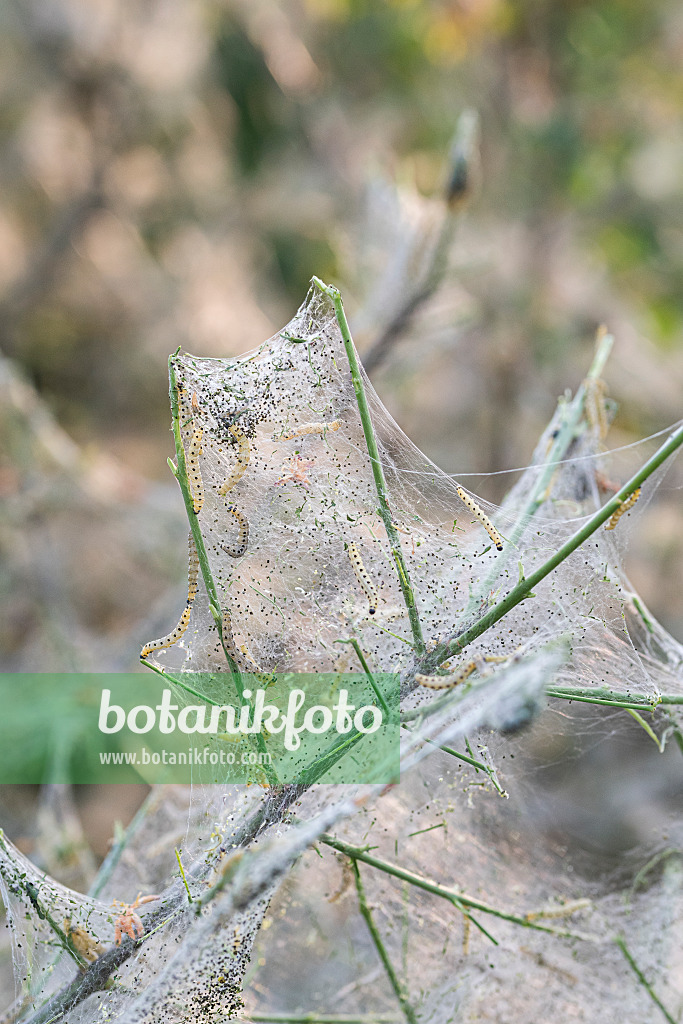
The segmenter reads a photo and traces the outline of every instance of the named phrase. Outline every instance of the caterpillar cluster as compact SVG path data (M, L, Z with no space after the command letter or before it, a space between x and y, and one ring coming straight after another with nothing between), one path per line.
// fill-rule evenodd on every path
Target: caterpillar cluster
M493 542L498 551L503 551L503 546L502 539L490 520L478 505L467 493L461 486L457 486L457 492L458 496L466 506L482 524Z
M415 681L420 685L428 688L437 690L453 688L463 682L474 672L477 667L475 661L471 661L453 672L446 675L426 675L418 673L415 676Z
M188 594L185 608L178 623L172 632L161 638L150 642L143 647L140 655L142 659L147 658L152 652L172 646L182 637L186 630L191 616L192 606L198 590L199 559L191 532L189 538L188 579Z
M378 601L378 591L372 582L368 573L363 564L358 547L355 542L348 543L348 554L355 574L369 601L369 614L373 615L376 613Z
M641 487L638 487L614 512L605 527L606 530L612 530L616 527L621 516L628 511L634 506L640 495L641 491Z

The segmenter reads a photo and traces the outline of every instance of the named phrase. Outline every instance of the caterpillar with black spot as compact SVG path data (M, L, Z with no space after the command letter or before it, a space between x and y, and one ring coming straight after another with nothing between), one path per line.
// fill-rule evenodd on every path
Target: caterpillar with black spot
M503 551L503 543L499 534L487 516L474 500L465 491L461 486L457 486L457 494L465 505L482 524L498 551Z
M249 652L245 644L242 644L240 648L241 651L253 668L244 671L250 671L259 681L263 683L266 688L277 683L277 675L273 673L264 672Z
M372 582L370 577L363 564L357 544L351 541L348 545L348 554L356 577L367 597L369 602L369 614L373 616L376 612L378 603L378 591Z
M238 537L237 544L233 545L220 541L220 545L227 554L234 558L238 558L245 554L248 545L249 533L249 523L247 517L234 505L225 505L226 511L234 516L238 524Z
M443 676L433 675L415 674L415 680L418 685L437 690L453 688L466 680L476 670L476 663L471 661L453 672Z
M299 427L288 433L281 436L281 440L289 440L313 434L324 434L327 432L336 432L340 427L342 423L338 419L331 422L319 422L306 424Z
M614 512L605 527L606 530L612 530L616 527L621 516L628 511L634 506L640 495L641 491L641 487L638 487Z
M248 439L242 431L236 426L230 426L229 431L235 439L237 443L237 458L235 466L229 476L219 488L218 492L221 496L225 496L229 491L233 489L245 473L250 461L250 447Z
M194 430L187 454L187 475L193 502L193 509L195 514L199 514L204 502L204 491L199 459L202 452L201 444L203 435L203 429L200 425Z
M152 652L172 646L183 636L189 623L193 603L198 591L199 559L191 532L189 538L188 571L188 594L185 608L178 623L172 632L161 638L150 642L143 647L140 657L143 659L148 657Z

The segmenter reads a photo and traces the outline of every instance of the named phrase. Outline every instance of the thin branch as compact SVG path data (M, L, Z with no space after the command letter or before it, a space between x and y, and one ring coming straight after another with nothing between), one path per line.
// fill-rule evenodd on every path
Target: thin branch
M360 912L365 921L392 988L401 1007L406 1021L410 1024L418 1024L416 1015L407 997L404 987L401 983L394 969L380 934L373 917L371 909L367 901L357 862L354 858L352 864L358 897Z
M535 921L515 914L507 913L457 890L441 885L413 872L376 857L367 852L368 848L354 846L328 834L324 834L319 837L319 841L355 860L361 861L390 875L446 900L454 905L459 909L470 908L518 925L562 937L579 939L592 942L599 941L596 937L589 934L575 932L551 926L539 924ZM470 917L473 923L482 930L476 921Z
M352 645L354 649L369 682L388 721L391 716L391 712L380 687L371 672L363 651L357 639L351 638L347 640L340 640L334 641L335 643Z
M474 611L481 606L482 596L488 594L497 583L505 563L514 556L519 541L531 519L547 500L547 493L554 475L576 437L579 424L583 415L587 391L586 381L600 379L614 343L613 335L600 331L597 337L594 357L585 379L579 387L572 401L568 403L564 399L559 407L561 421L546 457L537 480L508 538L504 553L496 558L494 567L473 592L461 616L460 622L470 621Z
M410 327L417 313L436 292L442 283L448 268L448 257L460 216L475 190L478 158L478 117L472 110L465 110L459 118L450 152L447 181L443 196L444 206L443 219L425 271L416 288L411 280L402 282L407 288L407 296L401 296L401 304L374 342L363 355L363 365L368 374L372 373L386 358L393 346Z
M361 371L345 314L340 293L336 287L324 284L319 278L312 277L313 284L332 299L350 368L355 393L379 501L379 512L383 521L396 567L400 586L408 613L413 637L413 645L418 657L425 652L425 646L421 626L407 566L404 559L399 537L394 525L388 499L387 487L364 385Z
M666 1020L670 1024L678 1024L677 1020L668 1011L654 991L652 986L647 980L627 947L624 939L620 936L615 939L615 943L620 950L639 981L653 1002L661 1012Z
M457 655L468 645L489 629L522 601L532 596L534 588L598 530L630 495L667 459L676 452L683 442L683 426L680 426L628 482L571 537L549 559L527 578L523 578L508 594L467 630L441 643L422 660L416 671L429 673L443 662Z

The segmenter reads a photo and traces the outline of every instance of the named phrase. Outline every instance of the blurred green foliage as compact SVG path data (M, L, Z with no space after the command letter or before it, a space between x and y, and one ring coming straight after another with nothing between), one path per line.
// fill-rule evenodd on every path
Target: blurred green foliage
M193 317L212 317L200 308L183 310L183 288L194 289L186 267L168 271L179 237L193 225L211 245L248 235L252 244L241 255L254 295L274 321L300 301L310 274L339 275L339 230L351 228L354 203L371 166L393 166L400 178L416 172L420 189L437 190L445 151L457 113L466 104L479 110L484 128L484 188L475 212L484 237L494 223L520 223L527 233L526 274L498 292L488 323L516 318L532 352L549 354L603 315L592 296L583 312L558 307L552 260L533 256L557 243L556 224L568 229L577 257L605 279L602 307L621 301L638 326L662 346L679 346L683 321L683 174L683 129L681 125L683 14L671 0L563 3L558 0L290 0L252 5L232 0L217 7L204 0L113 11L103 4L54 0L48 5L14 5L5 12L1 180L4 186L0 226L17 258L0 261L4 347L23 363L42 391L62 404L87 402L96 430L105 432L110 412L84 380L98 361L110 377L141 342L161 361L160 309L176 305L169 341L192 345ZM138 266L130 268L142 296L102 272L83 243L99 205L109 210L139 241ZM149 148L160 159L148 182L135 181L137 157ZM132 387L123 412L134 424L146 389ZM90 188L99 198L78 216L78 205ZM74 224L55 238L71 205ZM236 349L254 340L248 323Z

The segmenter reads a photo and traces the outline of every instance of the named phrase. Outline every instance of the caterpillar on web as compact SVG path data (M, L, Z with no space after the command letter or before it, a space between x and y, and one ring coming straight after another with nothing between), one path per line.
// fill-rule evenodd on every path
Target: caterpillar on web
M472 661L462 666L449 674L440 676L436 675L425 675L419 673L415 675L415 681L420 685L428 688L437 690L453 688L466 680L476 670L476 663Z
M273 673L264 672L252 656L244 643L240 648L241 652L252 666L248 671L267 687L273 685L277 682L277 675Z
M237 544L231 545L221 540L220 545L227 554L234 558L238 558L245 554L248 545L249 533L249 523L247 517L234 505L226 505L225 507L228 512L234 516L238 524L238 535Z
M348 554L356 577L367 597L369 602L369 614L374 615L377 609L378 599L378 591L372 582L370 577L362 561L358 547L355 542L348 543Z
M194 428L187 454L187 476L193 501L193 508L195 515L199 513L203 505L204 497L203 481L199 464L199 457L202 453L203 428L194 421L194 416L200 412L196 393L193 393L191 401Z
M288 433L281 436L281 440L289 440L313 434L324 434L327 432L334 432L338 430L341 425L341 421L335 420L331 422L320 422L305 424L296 428Z
M606 530L614 530L618 522L622 515L628 511L634 506L640 495L641 491L641 487L638 487L614 512L605 527Z
M203 481L199 464L199 456L202 452L201 444L203 435L203 427L197 426L193 433L187 455L187 475L193 502L193 508L195 515L199 513L203 505L204 497Z
M498 551L503 551L503 546L502 539L490 520L479 506L467 493L461 486L457 486L457 494L466 506L481 523L490 537Z
M172 632L161 638L150 642L143 647L140 657L144 659L154 651L160 650L172 646L182 637L186 630L191 616L192 605L198 591L199 558L191 533L189 539L188 578L188 594L185 608L178 623Z
M244 474L249 464L250 458L250 447L248 439L242 431L236 426L231 426L228 431L235 439L237 443L237 458L235 466L229 476L219 488L218 493L223 497L237 484Z

